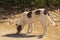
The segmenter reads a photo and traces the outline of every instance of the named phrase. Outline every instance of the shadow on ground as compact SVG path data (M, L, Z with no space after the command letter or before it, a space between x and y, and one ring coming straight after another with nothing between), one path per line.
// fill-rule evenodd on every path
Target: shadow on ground
M9 37L20 38L28 38L37 37L42 38L43 35L37 36L39 35L32 35L20 34L7 34L2 36L3 37Z

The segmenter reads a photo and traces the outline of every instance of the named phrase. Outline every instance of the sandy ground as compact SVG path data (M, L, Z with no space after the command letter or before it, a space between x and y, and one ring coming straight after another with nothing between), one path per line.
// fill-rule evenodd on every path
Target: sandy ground
M25 35L27 31L28 28L27 25L24 27L21 33L23 35L18 35L14 33L16 33L16 25L12 23L11 26L9 23L5 22L6 23L0 23L0 40L60 40L60 22L56 22L57 26L53 26L52 24L48 23L47 26L48 29L46 30L48 30L46 35L44 35L44 37L39 39L38 36L42 34L43 33L43 29L39 23L39 22L36 23L34 28L31 34ZM23 33L24 33L25 34L23 34Z

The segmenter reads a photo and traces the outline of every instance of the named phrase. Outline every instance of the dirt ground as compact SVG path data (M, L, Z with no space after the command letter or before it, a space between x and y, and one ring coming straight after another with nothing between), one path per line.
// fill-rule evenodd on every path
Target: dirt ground
M16 33L16 25L12 23L12 24L7 23L9 22L1 23L0 24L0 40L60 40L60 22L56 21L57 26L53 26L51 23L47 23L47 29L48 27L47 32L47 34L43 36L45 37L39 39L38 36L42 34L43 33L43 29L39 23L39 22L36 23L34 28L31 34L27 34L26 36L26 33L28 28L27 25L24 27L21 33L23 35L18 35L14 33ZM13 19L16 20L16 19L17 18ZM16 15L17 16L20 14ZM12 18L11 20L13 20ZM54 14L53 13L53 15L54 15ZM24 33L25 34L23 34L23 33Z

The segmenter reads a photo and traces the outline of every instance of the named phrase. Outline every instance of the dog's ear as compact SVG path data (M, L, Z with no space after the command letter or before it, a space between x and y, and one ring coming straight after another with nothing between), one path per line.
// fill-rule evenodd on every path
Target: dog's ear
M31 18L32 16L32 11L30 11L27 15L28 18Z
M43 14L44 12L44 15L46 15L48 14L48 10L44 10Z
M47 9L45 10L44 11L44 15L46 15L50 16L50 15Z

